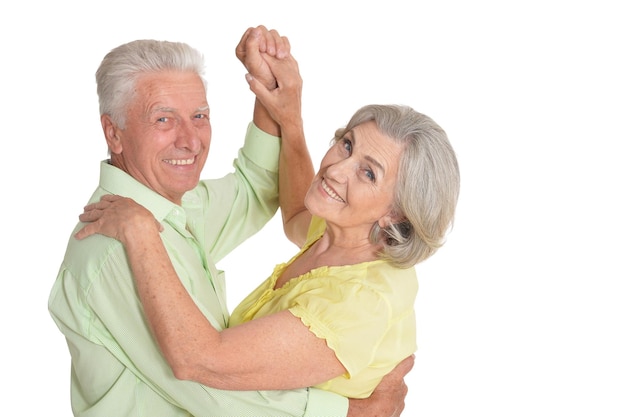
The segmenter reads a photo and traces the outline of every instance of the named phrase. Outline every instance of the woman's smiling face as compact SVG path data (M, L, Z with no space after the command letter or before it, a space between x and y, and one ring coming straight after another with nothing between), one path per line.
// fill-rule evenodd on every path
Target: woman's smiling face
M383 227L391 222L395 187L397 180L400 157L403 147L396 141L381 133L373 120L356 126L336 142L328 151L322 160L319 170L305 198L305 203L311 214L324 218L329 225L333 224L342 229L362 230L368 236L373 224L378 221Z

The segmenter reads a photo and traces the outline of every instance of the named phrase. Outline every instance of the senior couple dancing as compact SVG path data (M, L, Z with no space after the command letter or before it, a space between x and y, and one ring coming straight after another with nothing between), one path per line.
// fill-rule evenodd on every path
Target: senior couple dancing
M301 112L302 80L287 37L261 26L246 30L235 50L248 73L246 78L255 96L253 115L231 173L217 179L200 179L211 141L210 107L206 95L203 55L185 43L148 40L133 41L114 48L104 58L96 74L102 127L111 157L101 162L100 181L72 234L48 302L51 315L66 338L72 359L71 400L75 416L399 416L408 390L403 379L412 366L416 348L414 304L417 291L415 265L431 256L442 245L453 220L459 189L459 172L455 154L443 129L430 118L406 105L364 105L338 130L316 174L305 141ZM298 246L230 315L226 305L224 273L215 264L263 226L280 207L286 237Z

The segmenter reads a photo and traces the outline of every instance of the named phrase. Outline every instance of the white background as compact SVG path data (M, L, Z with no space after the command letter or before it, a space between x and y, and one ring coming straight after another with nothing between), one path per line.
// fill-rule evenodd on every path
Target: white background
M129 1L86 2L59 0L4 5L0 18L1 43L0 88L4 159L1 170L3 232L1 310L4 409L15 407L17 414L69 416L69 352L47 311L47 298L61 260L69 233L98 180L98 162L107 155L99 123L94 73L102 57L114 46L142 37L189 42L205 54L214 134L205 176L217 176L229 171L251 115L253 98L233 50L246 27L263 24L289 36L304 79L304 120L314 162L317 166L335 129L344 124L357 108L368 103L405 103L434 118L447 132L457 152L462 174L462 190L455 227L442 251L417 268L421 286L417 301L419 344L415 367L408 379L407 416L626 416L626 330L624 246L625 178L624 161L626 82L624 14L616 1L398 1L308 2L261 0L251 2ZM230 309L280 262L292 255L295 249L283 239L279 224L275 221L218 266L228 270Z

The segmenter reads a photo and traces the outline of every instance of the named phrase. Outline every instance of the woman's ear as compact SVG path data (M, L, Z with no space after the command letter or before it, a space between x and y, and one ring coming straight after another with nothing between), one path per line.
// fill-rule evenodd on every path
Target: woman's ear
M401 223L401 222L405 220L405 216L397 214L395 210L392 209L385 215L378 220L378 224L381 229L383 229L393 224Z
M101 116L101 123L108 147L112 154L120 154L122 151L122 145L119 133L120 128L114 123L109 115L105 114Z

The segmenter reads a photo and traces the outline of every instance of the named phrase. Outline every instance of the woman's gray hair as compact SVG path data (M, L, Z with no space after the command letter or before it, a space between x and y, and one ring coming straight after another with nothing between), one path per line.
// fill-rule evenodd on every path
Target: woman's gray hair
M206 82L204 78L204 58L197 50L184 43L153 40L137 40L122 45L113 49L105 56L96 73L97 90L101 115L108 114L121 129L125 128L127 106L132 101L137 79L143 74L171 70L197 73L206 87Z
M403 146L395 191L394 214L399 218L399 222L383 229L375 222L370 235L371 241L375 243L382 242L383 246L380 256L398 267L405 268L411 267L433 255L443 244L447 233L452 226L460 188L460 175L456 156L444 130L428 116L417 112L410 107L401 105L367 105L357 111L346 126L336 131L334 140L337 141L356 126L373 120L381 133L395 140Z

